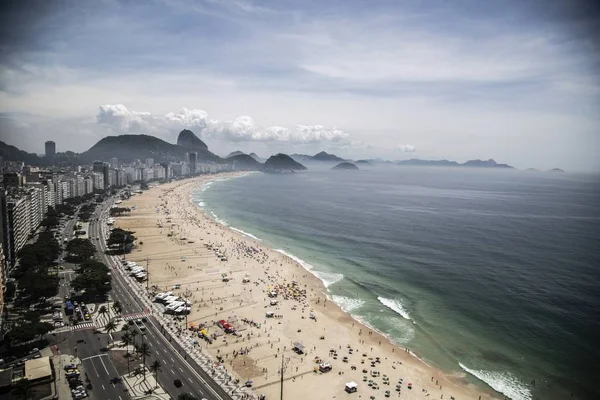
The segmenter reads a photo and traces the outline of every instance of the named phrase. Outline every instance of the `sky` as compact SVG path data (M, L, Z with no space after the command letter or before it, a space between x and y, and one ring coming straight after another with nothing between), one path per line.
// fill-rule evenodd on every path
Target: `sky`
M345 158L424 159L492 159L521 168L561 168L580 171L600 171L600 15L598 2L579 0L509 0L488 2L477 0L398 0L394 1L322 0L236 0L58 1L8 0L0 9L0 139L27 151L42 153L44 140L55 140L58 151L85 151L104 136L124 134L150 134L174 143L180 130L191 129L219 156L238 149L265 157L278 152L315 154L323 149Z

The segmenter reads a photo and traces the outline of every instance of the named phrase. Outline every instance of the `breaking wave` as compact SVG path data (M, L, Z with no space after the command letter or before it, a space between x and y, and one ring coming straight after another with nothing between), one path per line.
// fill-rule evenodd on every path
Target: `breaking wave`
M406 309L404 304L399 300L389 299L381 297L378 297L378 300L384 305L399 314L403 317L408 320L412 320L407 310Z
M349 313L361 307L365 304L365 301L361 299L352 298L344 296L338 295L332 295L331 297L334 302L339 305L342 310Z
M244 231L240 229L234 227L230 227L231 230L235 231L258 241L262 241L263 240L250 233Z
M515 376L507 372L494 372L482 370L475 370L468 368L461 363L459 363L460 367L465 371L484 382L497 391L513 400L532 400L532 395L528 387Z

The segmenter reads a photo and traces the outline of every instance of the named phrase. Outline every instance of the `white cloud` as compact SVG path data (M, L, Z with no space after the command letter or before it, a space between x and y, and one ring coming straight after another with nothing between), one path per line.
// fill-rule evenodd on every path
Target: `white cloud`
M408 144L401 144L397 146L397 149L403 152L407 152L411 153L416 151L416 150L415 146Z
M233 142L254 141L269 142L314 143L329 142L344 145L351 144L350 135L346 132L335 128L327 128L321 125L297 125L293 130L278 126L273 126L263 129L258 128L252 118L248 116L243 116L230 120L208 120L208 115L204 110L183 108L177 113L171 112L162 116L144 112L128 110L122 103L114 105L102 105L96 118L98 123L108 126L118 133L147 133L176 132L183 129L190 129L200 135L209 138Z
M204 130L208 125L207 119L208 115L205 111L197 109L193 109L189 110L183 107L179 112L175 113L170 113L166 114L164 118L167 124L184 128L191 129Z
M152 114L145 112L130 111L123 104L118 104L114 105L101 105L97 117L97 122L101 124L105 124L110 126L119 132L128 133L145 133L149 131L153 132Z

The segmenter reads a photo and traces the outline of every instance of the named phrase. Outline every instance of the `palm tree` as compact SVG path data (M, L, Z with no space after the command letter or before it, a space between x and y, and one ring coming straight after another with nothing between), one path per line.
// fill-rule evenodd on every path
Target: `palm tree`
M99 315L104 316L106 313L107 315L108 310L107 310L106 306L101 306L98 311Z
M106 332L110 335L111 332L115 331L117 327L114 321L109 321L105 326L105 328ZM111 338L114 346L114 339L111 335Z
M146 356L150 356L150 347L147 342L142 342L142 344L138 346L137 347L137 352L142 356L143 360L143 368L144 366L143 372L144 376L144 380L145 382L146 364Z
M140 333L136 330L131 330L133 331L129 332L132 341L131 344L133 344L135 349L136 343L136 338L139 334Z
M122 305L120 301L115 301L112 307L114 311L118 314L120 314L122 311Z
M160 361L158 360L156 360L150 365L149 370L155 374L156 388L158 388L158 381L157 374L162 371L161 368L162 365Z
M129 354L128 350L128 346L132 344L134 341L133 337L129 331L127 331L122 335L121 339L126 348L126 354ZM128 374L130 374L130 357L128 356L127 358Z

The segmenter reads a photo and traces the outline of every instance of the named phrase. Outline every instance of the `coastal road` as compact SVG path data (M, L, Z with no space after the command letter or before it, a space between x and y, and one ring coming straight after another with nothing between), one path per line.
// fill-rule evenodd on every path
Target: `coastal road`
M212 400L230 400L231 396L219 385L213 380L211 376L189 357L176 341L172 340L168 332L163 335L160 322L151 316L148 316L145 339L150 345L152 351L151 356L146 358L148 364L157 359L162 362L162 370L158 375L158 382L173 399L182 393L190 393L199 398L204 398ZM104 221L108 216L108 211L113 204L113 200L109 199L108 201L99 205L97 213L99 216L98 221L91 221L89 228L91 240L97 244L98 251L97 258L111 268L112 274L113 299L120 301L123 307L123 314L140 313L145 311L144 306L136 294L132 292L125 279L118 271L111 258L104 253L106 246L103 228ZM178 389L174 384L174 379L180 379L183 385ZM94 239L99 236L99 240Z

